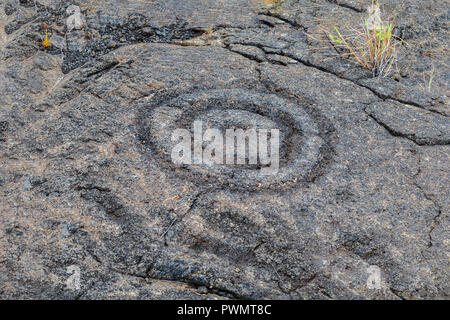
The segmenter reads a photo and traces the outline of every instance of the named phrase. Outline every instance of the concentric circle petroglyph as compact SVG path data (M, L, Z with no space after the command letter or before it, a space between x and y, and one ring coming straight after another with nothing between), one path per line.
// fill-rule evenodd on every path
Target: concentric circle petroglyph
M277 94L252 91L245 89L219 89L184 93L168 99L162 99L150 106L146 106L147 110L140 123L143 140L149 153L159 161L163 167L176 171L188 176L195 182L211 181L220 186L249 190L255 190L284 186L294 183L311 181L321 174L321 169L330 158L331 151L329 137L323 133L322 125L315 115L311 113L309 104L293 98L287 98ZM171 153L177 142L172 141L171 136L175 129L188 129L193 135L193 123L201 121L204 130L208 128L216 128L223 132L227 129L257 129L279 129L279 168L276 174L269 175L262 173L261 164L235 165L225 164L189 164L177 166L171 162Z

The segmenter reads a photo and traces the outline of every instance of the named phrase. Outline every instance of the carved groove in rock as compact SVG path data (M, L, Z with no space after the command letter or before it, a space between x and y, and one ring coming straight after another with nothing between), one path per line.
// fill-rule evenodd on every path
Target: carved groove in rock
M323 125L317 117L308 111L312 107L304 102L270 93L263 93L246 89L219 89L182 94L146 107L147 111L140 119L141 139L151 157L157 158L161 166L172 171L175 170L185 177L189 176L193 182L210 182L222 187L250 190L270 189L297 183L308 183L320 176L323 168L331 158L331 138L320 129ZM272 175L262 174L260 165L248 165L248 158L245 165L231 165L223 164L203 165L191 164L176 168L171 159L172 148L179 142L171 142L172 132L179 128L190 130L193 138L193 121L203 121L203 133L206 128L216 128L225 134L226 129L275 129L280 131L280 164L278 172Z

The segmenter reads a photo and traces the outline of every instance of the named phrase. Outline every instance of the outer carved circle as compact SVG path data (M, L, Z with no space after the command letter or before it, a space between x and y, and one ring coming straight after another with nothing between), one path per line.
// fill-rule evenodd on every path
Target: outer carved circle
M255 190L270 188L278 188L292 183L305 182L314 178L316 168L320 167L322 160L330 157L324 155L327 150L327 137L321 133L317 121L298 100L285 98L275 94L252 91L245 89L219 89L185 93L162 101L150 106L150 112L141 119L141 127L144 137L145 144L152 156L157 158L159 163L166 168L178 172L194 182L210 182L222 187L228 187L236 189ZM262 174L260 165L231 165L223 164L201 165L193 164L178 166L172 163L171 156L172 149L178 143L171 140L172 132L176 129L181 128L189 130L193 133L193 122L202 120L204 128L216 128L225 133L225 129L238 128L246 130L250 128L261 129L278 129L280 133L280 162L278 172L272 175Z

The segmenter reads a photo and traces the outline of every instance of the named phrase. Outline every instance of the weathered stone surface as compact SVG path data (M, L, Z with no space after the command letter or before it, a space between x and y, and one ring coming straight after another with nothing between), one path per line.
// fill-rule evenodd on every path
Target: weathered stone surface
M450 145L450 118L415 107L397 103L390 101L391 102L375 103L365 110L378 122L387 128L392 134L408 138L421 145Z
M351 60L338 59L331 48L318 50L310 36L328 18L361 20L367 1L286 1L270 10L257 1L126 1L77 1L86 22L82 30L67 31L65 25L67 2L47 0L30 4L9 0L0 2L0 298L89 299L227 299L250 298L306 299L448 299L450 283L449 244L449 113L446 94L447 70L437 74L431 89L423 80L423 74L409 65L415 56L417 66L441 68L444 59L439 49L423 59L419 46L405 53L398 63L407 76L373 79ZM191 128L194 120L202 120L208 127L280 128L280 176L260 176L256 166L173 166L170 157L172 128ZM436 32L438 39L429 38L438 49L448 38L442 16L431 17L449 6L437 1L435 7L411 0L405 8L395 6L397 1L388 1L388 8L400 11L402 30L412 42ZM68 266L80 267L81 288L67 288ZM381 268L380 289L367 287L371 266ZM45 49L40 44L43 20L50 26L52 47Z

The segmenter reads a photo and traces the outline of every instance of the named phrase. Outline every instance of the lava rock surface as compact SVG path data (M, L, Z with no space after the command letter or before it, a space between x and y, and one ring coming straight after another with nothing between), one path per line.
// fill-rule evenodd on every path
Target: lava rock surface
M287 0L271 8L256 0L124 1L0 0L0 299L449 299L450 289L449 157L450 125L448 101L448 1L385 0L385 11L396 13L396 34L408 44L400 47L397 71L387 78L374 78L352 60L340 58L332 47L324 48L317 36L325 26L342 21L360 23L370 0ZM209 168L172 166L169 156L172 127L189 127L199 119L210 125L274 126L282 132L280 179L260 176L255 168L215 166ZM82 29L67 30L68 5L79 5L83 18ZM80 268L80 288L67 287L68 266ZM379 289L366 285L374 265L382 271ZM48 25L51 47L42 47L43 21Z

